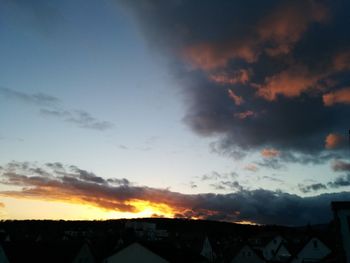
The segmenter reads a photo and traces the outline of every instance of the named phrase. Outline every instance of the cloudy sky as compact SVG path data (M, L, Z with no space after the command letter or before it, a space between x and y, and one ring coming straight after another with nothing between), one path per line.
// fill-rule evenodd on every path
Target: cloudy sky
M298 225L328 222L331 218L330 201L335 200L350 200L350 153L348 141L350 120L350 18L348 14L350 3L340 0L265 0L232 1L132 0L0 0L0 122L0 219L95 219L160 216L220 220L245 223Z

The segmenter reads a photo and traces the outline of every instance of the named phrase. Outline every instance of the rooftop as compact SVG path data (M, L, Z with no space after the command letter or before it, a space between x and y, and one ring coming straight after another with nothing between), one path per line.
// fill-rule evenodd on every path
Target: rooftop
M331 203L332 209L335 210L346 209L350 209L350 201L335 201Z

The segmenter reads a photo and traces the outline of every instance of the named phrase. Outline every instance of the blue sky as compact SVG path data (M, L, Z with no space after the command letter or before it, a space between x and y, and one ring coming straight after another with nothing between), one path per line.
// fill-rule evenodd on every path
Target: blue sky
M207 141L192 134L182 121L183 114L181 95L172 76L166 69L167 61L154 52L150 51L135 25L128 15L115 4L107 1L84 1L84 13L80 10L82 3L67 1L63 3L52 3L61 16L40 22L29 10L8 4L2 15L3 19L2 35L7 35L0 47L5 56L1 63L1 87L30 95L38 93L42 93L59 98L61 107L71 110L85 110L97 118L112 123L113 128L103 131L86 129L39 114L40 106L1 96L1 118L6 124L2 129L1 163L6 163L12 160L47 162L54 160L78 165L102 175L127 177L142 184L150 184L161 187L167 187L171 184L178 184L187 183L189 176L204 174L208 169L200 166L201 162L207 163L213 156L208 153ZM50 33L43 32L43 28L36 24L44 22L50 29ZM13 21L13 16L20 16L22 21ZM217 168L224 163L219 159Z

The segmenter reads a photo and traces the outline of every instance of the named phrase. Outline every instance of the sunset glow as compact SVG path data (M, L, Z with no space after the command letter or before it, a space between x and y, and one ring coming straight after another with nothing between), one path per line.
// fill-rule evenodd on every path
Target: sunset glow
M160 204L154 203L147 201L137 200L126 202L129 204L135 207L136 208L136 212L131 214L135 217L160 217L173 218L175 214L175 211L169 206L165 204Z
M109 219L143 217L185 218L256 224L304 225L329 221L332 215L329 207L332 200L350 200L349 122L350 110L350 20L348 1L309 0L194 1L130 1L13 0L1 1L0 16L1 51L0 72L0 219Z

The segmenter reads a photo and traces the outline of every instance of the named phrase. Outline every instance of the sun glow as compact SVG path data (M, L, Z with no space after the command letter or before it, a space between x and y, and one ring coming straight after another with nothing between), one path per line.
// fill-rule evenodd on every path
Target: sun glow
M126 204L135 207L135 212L126 212L106 210L102 210L103 218L106 219L130 218L140 218L159 217L174 218L176 211L169 206L165 204L158 203L154 203L149 201L139 200L131 200L124 203Z
M148 201L138 200L132 200L134 201L129 201L128 204L134 206L138 212L134 213L138 217L154 217L152 216L164 217L173 218L175 213L174 209L173 209L169 206L165 204L157 203L153 203Z
M185 214L190 211L180 209L178 210L173 208L168 205L162 203L158 203L142 200L132 200L125 202L125 204L134 207L134 211L120 211L103 208L78 202L74 203L73 202L36 200L30 200L19 198L2 198L1 201L5 204L0 209L0 220L13 219L48 219L57 220L61 219L66 220L98 220L142 218L158 217L175 218L177 214ZM246 220L231 222L239 224L260 225L254 222ZM206 219L204 217L192 215L193 216L188 215L186 218L194 220ZM202 210L201 213L208 215L215 215L215 212L208 210Z
M98 207L77 202L54 201L38 200L27 200L20 198L3 198L3 202L5 203L4 207L0 209L0 219L49 219L80 220L105 220L110 219L131 218L154 217L162 217L173 218L176 212L169 205L140 200L132 200L124 203L126 204L135 207L135 211L131 212L111 210ZM20 209L12 209L15 207L20 207ZM24 213L26 216L22 217Z
M260 225L260 224L250 221L242 220L244 221L238 221L234 222L234 223L246 225Z

